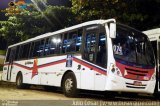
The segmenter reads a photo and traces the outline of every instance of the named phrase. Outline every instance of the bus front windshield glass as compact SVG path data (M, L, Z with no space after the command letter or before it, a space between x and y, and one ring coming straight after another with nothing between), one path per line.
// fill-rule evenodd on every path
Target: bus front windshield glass
M152 48L150 42L146 36L146 35L135 30L127 27L125 27L121 25L117 25L117 29L116 38L112 39L113 45L113 51L115 59L118 60L125 62L127 64L133 64L143 66L154 66L155 62L154 61L154 56Z

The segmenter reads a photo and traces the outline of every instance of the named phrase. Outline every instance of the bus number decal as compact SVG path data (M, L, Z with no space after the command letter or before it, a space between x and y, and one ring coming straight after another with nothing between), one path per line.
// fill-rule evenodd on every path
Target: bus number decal
M66 67L72 67L72 65L73 55L69 54L68 53L66 60Z
M114 45L113 48L114 54L123 55L122 51L122 47L118 45Z

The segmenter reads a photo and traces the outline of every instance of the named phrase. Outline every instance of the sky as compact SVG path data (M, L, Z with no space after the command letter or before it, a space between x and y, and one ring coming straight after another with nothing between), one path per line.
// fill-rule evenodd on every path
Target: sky
M12 1L15 1L13 0L0 0L0 9L4 9L8 7L8 3ZM30 3L31 3L31 0L24 0L25 2ZM16 0L16 1L17 1L18 0Z
M14 1L14 0L0 0L0 10L3 10L9 7L8 4L9 2ZM6 16L5 18L5 13L0 12L0 21L6 20L7 18ZM31 3L31 0L23 0L27 3ZM16 1L18 0L15 0Z
M71 2L70 4L69 0L47 0L48 2L49 5L56 5L61 6L59 5L67 6L71 6ZM0 0L0 11L5 9L9 7L8 4L8 3L12 1L16 1L16 2L19 0ZM7 18L5 15L5 13L0 12L0 21L6 20ZM23 0L27 3L32 3L32 0ZM42 0L42 1L43 1L44 0ZM45 0L45 1L46 1L46 0Z
M0 9L4 9L8 7L8 3L12 0L0 0Z

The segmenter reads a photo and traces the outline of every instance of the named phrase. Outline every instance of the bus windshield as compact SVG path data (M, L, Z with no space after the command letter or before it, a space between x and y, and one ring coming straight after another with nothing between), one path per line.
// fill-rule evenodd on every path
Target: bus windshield
M127 64L131 64L143 66L154 66L155 62L154 61L154 56L152 48L150 42L146 36L144 34L137 31L133 29L126 27L123 26L118 24L117 27L117 29L116 38L112 39L113 47L113 51L115 59L115 60L119 60L125 62Z

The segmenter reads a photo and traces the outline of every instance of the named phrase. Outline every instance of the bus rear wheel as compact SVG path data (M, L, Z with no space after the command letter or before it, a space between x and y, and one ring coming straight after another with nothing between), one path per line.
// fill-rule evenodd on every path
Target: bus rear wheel
M23 81L23 77L21 73L20 72L17 76L16 81L16 86L18 89L22 89L29 88L31 86L27 84L24 84Z
M65 96L70 97L76 97L78 92L77 91L77 84L75 75L71 72L70 72L68 73L64 76L64 77L62 85L63 92Z

